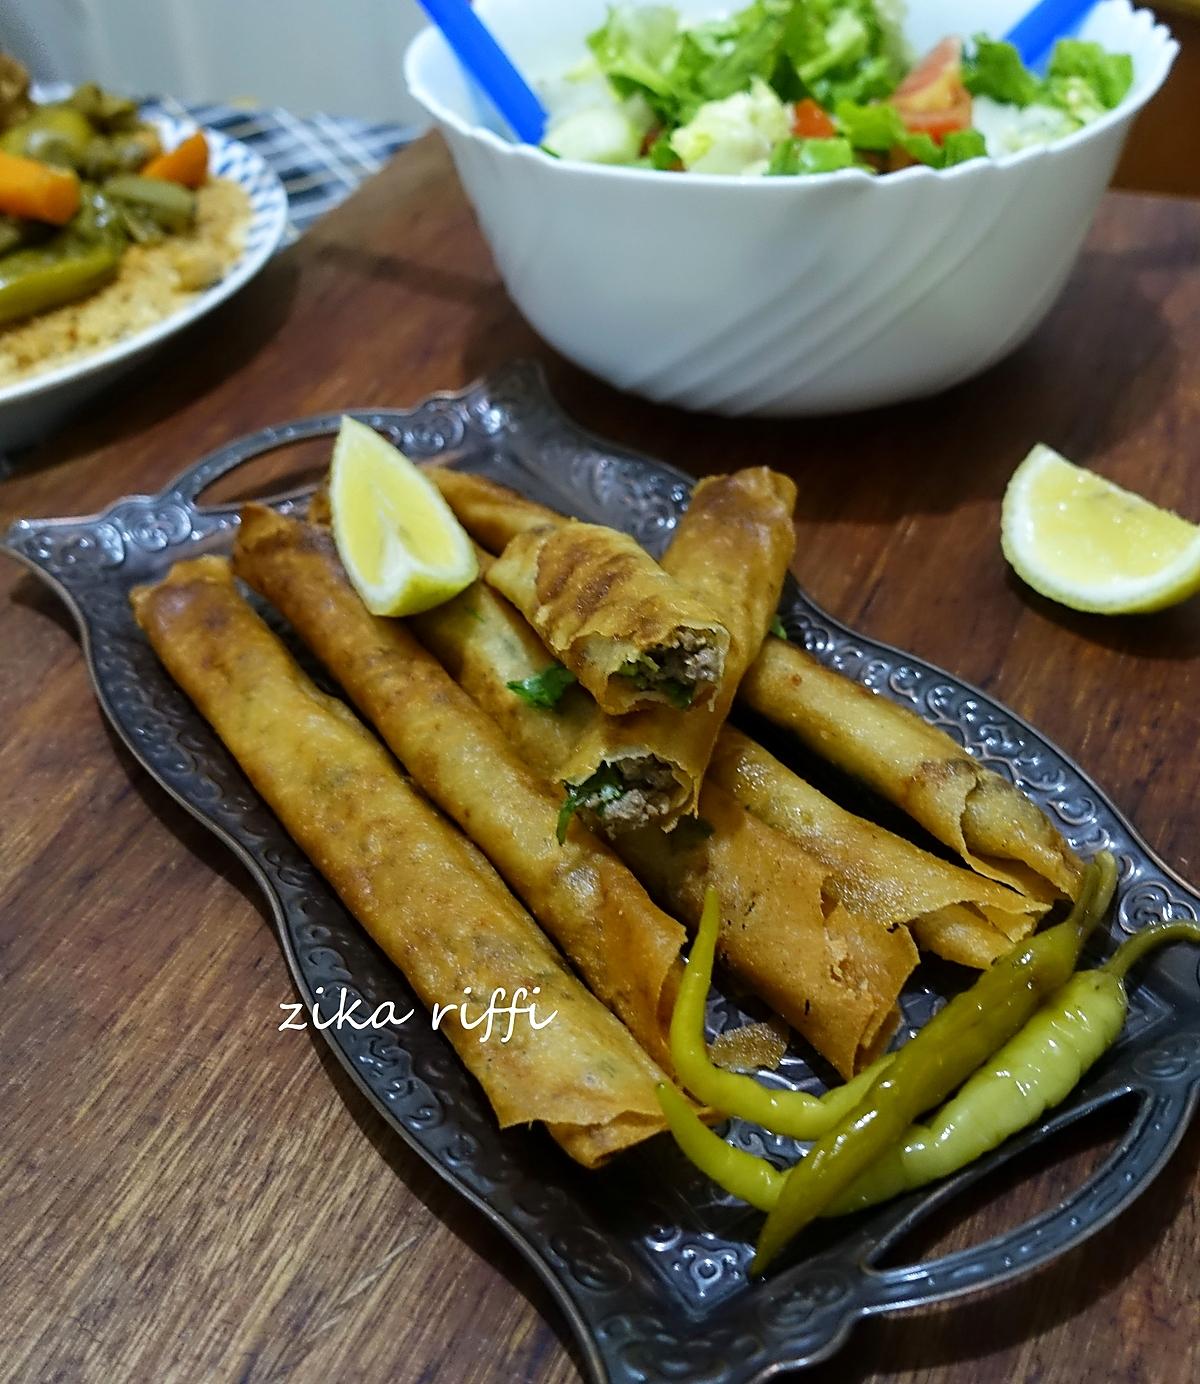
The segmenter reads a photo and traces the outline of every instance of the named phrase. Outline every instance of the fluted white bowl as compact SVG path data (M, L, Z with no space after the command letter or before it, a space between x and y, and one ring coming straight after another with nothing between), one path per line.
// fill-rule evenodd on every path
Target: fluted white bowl
M511 139L434 29L419 34L405 56L410 92L440 125L509 292L535 329L564 355L621 389L688 408L731 415L803 416L866 408L933 394L984 370L1020 345L1044 318L1072 268L1135 117L1166 79L1178 49L1166 28L1127 0L1102 0L1079 33L1134 58L1135 84L1124 102L1097 122L1053 145L937 171L922 166L879 178L857 170L799 178L743 178L655 172L561 161ZM534 84L551 83L580 60L586 33L604 21L605 0L478 0L476 8ZM962 28L1002 35L1031 0L973 0L968 24L960 0L910 0L907 33L918 52ZM699 18L721 12L718 0L673 0L684 16Z

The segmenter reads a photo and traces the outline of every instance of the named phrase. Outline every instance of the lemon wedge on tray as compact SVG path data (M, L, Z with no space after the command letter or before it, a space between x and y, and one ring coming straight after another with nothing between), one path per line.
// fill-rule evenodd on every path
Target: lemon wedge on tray
M347 574L369 610L379 616L402 616L420 613L450 600L474 580L479 570L472 542L437 489L405 455L371 428L346 416L342 421L333 452L330 476L330 501L334 539Z
M1089 471L1073 465L1047 446L1037 445L1013 475L1004 497L1001 526L1003 553L1020 577L1041 594L1078 611L1107 614L1150 612L1181 602L1200 590L1200 528Z

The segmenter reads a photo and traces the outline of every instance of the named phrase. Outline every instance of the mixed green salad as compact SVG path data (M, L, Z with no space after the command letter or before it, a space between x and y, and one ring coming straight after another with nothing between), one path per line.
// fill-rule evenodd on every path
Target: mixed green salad
M592 55L545 93L552 117L542 147L560 158L674 171L740 175L807 175L857 167L882 174L919 163L937 168L1057 141L1118 105L1133 85L1133 59L1073 38L1058 42L1044 77L1027 70L1014 46L979 35L968 44L952 36L915 64L902 36L900 0L758 0L729 17L688 25L667 5L616 6L586 41Z

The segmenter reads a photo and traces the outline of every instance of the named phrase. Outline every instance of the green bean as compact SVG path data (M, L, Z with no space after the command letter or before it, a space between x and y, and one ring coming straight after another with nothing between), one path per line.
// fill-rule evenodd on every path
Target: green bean
M49 246L16 251L0 259L0 326L57 307L93 293L116 275L121 252L106 246L64 248L62 244L52 242Z
M697 1100L729 1116L737 1116L781 1134L802 1140L816 1139L855 1107L893 1058L889 1053L849 1082L818 1097L804 1092L770 1090L751 1077L725 1071L712 1064L704 1037L704 1017L720 923L720 907L715 889L707 889L701 920L678 991L670 1029L671 1056L678 1078Z
M97 134L90 139L77 166L81 176L99 181L117 174L137 172L153 157L161 151L161 143L153 129L147 128L109 135Z
M1022 1028L1044 997L1065 983L1073 971L1084 941L1110 903L1117 876L1113 856L1103 853L1087 868L1078 901L1068 919L1016 948L981 975L972 987L953 998L900 1052L856 1108L817 1141L808 1156L787 1174L777 1203L763 1227L750 1271L761 1273L788 1242L848 1190L873 1163L904 1137L916 1117L942 1102Z

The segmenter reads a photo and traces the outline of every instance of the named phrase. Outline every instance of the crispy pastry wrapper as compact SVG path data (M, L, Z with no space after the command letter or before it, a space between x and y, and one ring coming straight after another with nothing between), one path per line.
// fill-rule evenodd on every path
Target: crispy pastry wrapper
M567 523L567 517L527 499L516 492L484 477L442 466L430 466L425 473L437 486L460 521L479 545L493 554L499 553L519 534Z
M320 692L237 593L228 564L220 558L205 557L176 565L164 583L132 592L135 615L166 668L211 724L282 823L427 1005L461 1003L467 985L475 997L539 986L538 1015L556 1017L541 1030L518 1020L510 1042L479 1042L479 1034L462 1027L457 1009L440 1025L490 1100L502 1127L540 1121L571 1156L588 1168L664 1128L653 1087L663 1075L617 1019L584 988L478 850L407 783L386 751L342 703Z
M795 844L758 821L718 787L709 785L701 792L700 811L705 824L685 821L670 835L655 829L619 836L614 844L662 905L691 926L697 925L706 884L718 890L725 920L721 940L722 957L746 987L763 997L846 1076L878 1052L896 1025L898 993L918 957L908 932L853 917L837 904L828 887L829 873ZM494 717L518 752L550 782L577 737L599 713L591 700L577 688L569 688L553 711L531 707L506 687L546 667L547 653L523 618L481 581L448 604L412 619L420 638L485 711Z
M513 749L501 728L461 689L401 621L373 617L347 579L330 533L254 504L244 509L235 549L234 571L284 615L433 801L473 840L577 968L592 991L618 1015L650 1055L665 1069L671 1069L668 1036L686 934L684 928L655 905L609 845L574 823L561 847L555 838L559 804L555 795Z
M721 736L710 767L710 781L721 786L755 815L802 846L831 872L842 904L852 912L887 926L910 925L921 948L962 964L983 969L1033 931L1050 906L934 856L906 840L852 814L816 790L761 746L731 726Z
M753 710L795 734L811 750L864 783L905 812L981 874L1048 903L1059 896L1075 897L1082 877L1082 865L1042 811L1010 783L976 761L944 733L901 706L824 667L802 649L775 638L767 640L760 655L742 683L741 697Z
M714 783L706 783L701 792L699 822L684 822L669 835L654 827L622 835L618 846L623 857L654 893L694 927L699 925L706 887L715 884L723 911L719 953L734 975L800 1032L843 1077L848 1079L882 1052L899 1021L898 995L918 961L917 949L906 928L889 928L846 911L829 888L829 874L818 862L756 818Z
M794 548L793 512L797 490L789 479L764 467L708 478L698 483L663 561L663 568L715 612L730 634L722 679L711 703L681 713L659 706L622 717L598 717L561 766L558 777L568 788L581 785L605 765L653 763L669 770L673 788L655 824L670 831L682 816L697 813L701 784L718 734L729 713L740 680L758 652L772 620ZM605 819L602 826L620 829L623 821Z
M708 607L675 582L633 539L615 530L574 520L523 532L512 538L484 578L525 615L552 653L592 695L601 709L617 716L651 704L672 705L670 693L628 674L642 659L663 659L665 651L682 647L711 660L712 679L696 677L692 701L699 707L712 704L730 645L729 633Z

